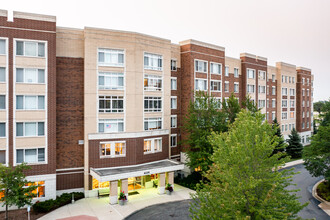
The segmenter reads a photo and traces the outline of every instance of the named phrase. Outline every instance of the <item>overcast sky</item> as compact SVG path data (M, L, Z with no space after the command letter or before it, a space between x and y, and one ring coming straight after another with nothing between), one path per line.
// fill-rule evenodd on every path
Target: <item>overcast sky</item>
M174 43L187 39L194 39L226 47L226 56L238 58L240 53L245 52L267 57L269 65L275 65L275 62L281 61L304 67L311 68L315 78L314 87L314 101L329 99L330 95L330 0L224 0L117 0L54 0L50 1L44 0L1 0L0 9L53 15L57 16L57 26L81 28L87 26L139 32L169 39Z

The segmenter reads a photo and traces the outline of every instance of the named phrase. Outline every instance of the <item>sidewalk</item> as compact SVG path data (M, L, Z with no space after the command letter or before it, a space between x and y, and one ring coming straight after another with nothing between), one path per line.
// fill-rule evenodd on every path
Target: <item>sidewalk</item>
M136 211L151 205L164 203L183 200L190 199L190 193L194 193L194 191L184 187L175 184L174 188L174 192L170 196L165 194L161 195L157 194L157 189L146 189L140 190L138 195L129 196L129 201L123 206L117 205L109 205L109 197L97 198L86 198L78 201L73 204L66 205L51 212L40 218L40 220L52 220L82 215L93 216L97 217L100 220L107 219L116 220L122 219L126 217L132 213Z

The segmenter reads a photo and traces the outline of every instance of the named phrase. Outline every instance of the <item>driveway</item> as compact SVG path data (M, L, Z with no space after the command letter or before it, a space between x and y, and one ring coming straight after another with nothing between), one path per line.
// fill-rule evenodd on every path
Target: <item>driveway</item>
M323 210L318 207L319 201L315 199L312 195L312 189L315 184L320 180L322 179L321 177L315 178L317 177L312 177L309 173L305 168L303 164L299 164L301 165L292 166L296 169L293 171L297 172L299 171L300 173L293 176L293 183L298 184L295 186L290 186L289 190L290 189L300 189L300 191L296 193L300 197L299 200L302 204L307 202L309 203L307 207L306 207L298 213L299 216L305 219L312 219L314 218L318 220L326 220L330 219L330 218ZM286 168L288 169L292 168L291 166L290 168Z
M178 220L190 220L192 219L188 216L190 215L189 208L189 204L191 200L185 200L181 201L173 202L163 204L150 206L141 210L140 210L125 218L125 220L144 220L157 219L161 220L165 219Z

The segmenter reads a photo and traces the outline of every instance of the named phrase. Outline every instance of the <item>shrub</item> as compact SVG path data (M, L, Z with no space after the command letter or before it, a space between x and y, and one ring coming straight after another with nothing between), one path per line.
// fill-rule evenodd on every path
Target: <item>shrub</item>
M180 178L182 177L175 177L175 178L174 182L185 187L189 188L193 190L196 190L196 185L202 180L202 176L200 172L192 172L191 174L186 177Z
M74 195L74 199L77 200L84 198L84 193L79 192L75 192L73 193L65 193L59 196L54 200L52 199L41 202L36 202L33 206L33 210L38 213L46 213L56 209L60 207L68 204L71 203L72 197L72 195Z
M327 182L323 182L321 183L320 183L317 189L317 193L321 198L325 199L325 200L330 202L330 181L329 183Z

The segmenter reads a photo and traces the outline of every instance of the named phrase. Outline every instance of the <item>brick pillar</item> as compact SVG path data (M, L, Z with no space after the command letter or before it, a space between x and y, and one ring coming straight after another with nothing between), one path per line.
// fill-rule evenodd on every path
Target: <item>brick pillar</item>
M122 190L125 194L128 201L128 179L126 178L127 179L122 179L121 182L121 192Z
M174 188L174 172L168 172L167 175L168 179L167 182L172 185L173 190Z
M116 204L118 200L118 182L117 180L115 181L111 181L110 184L110 192L109 194L110 204Z
M159 174L158 175L159 182L158 185L158 193L160 194L164 194L165 192L165 173L161 173Z

